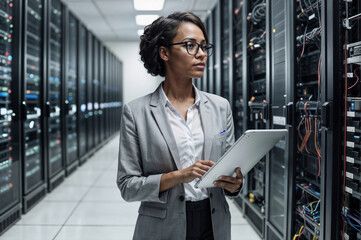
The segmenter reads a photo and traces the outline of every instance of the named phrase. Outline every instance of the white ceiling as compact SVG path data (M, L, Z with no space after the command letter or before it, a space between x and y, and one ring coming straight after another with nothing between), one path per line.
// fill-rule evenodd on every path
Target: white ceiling
M95 35L102 41L131 41L140 40L136 31L145 27L136 25L135 20L135 16L139 14L157 14L161 16L165 16L170 14L175 11L190 11L196 14L204 21L209 11L214 7L218 0L165 0L164 9L161 11L135 11L133 5L133 0L62 0L63 3L68 6L71 12Z

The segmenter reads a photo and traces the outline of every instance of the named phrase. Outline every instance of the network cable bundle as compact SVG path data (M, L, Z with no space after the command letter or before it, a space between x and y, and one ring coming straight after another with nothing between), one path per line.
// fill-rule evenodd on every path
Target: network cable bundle
M320 235L320 210L319 206L321 199L320 193L321 171L321 158L322 154L321 149L320 133L321 113L321 52L321 0L296 0L296 12L297 16L296 25L296 73L296 103L297 143L296 166L296 202L294 211L295 216L294 239L318 239Z
M342 2L343 18L342 24L344 32L342 53L344 65L344 71L343 75L344 79L344 117L343 121L344 125L343 130L343 169L342 200L342 231L341 235L342 239L361 239L361 147L361 143L360 139L361 135L361 86L359 82L361 73L361 20L361 2L352 0Z
M248 129L265 129L268 115L268 104L266 101L266 33L266 12L267 4L265 0L261 0L257 1L248 1L247 28L248 26L247 37L248 44L247 49L248 71L249 75L247 80L248 84L248 97L249 117ZM248 201L257 207L260 213L264 215L265 213L265 190L266 168L266 161L264 157L250 172L248 176L248 183L247 193ZM257 224L261 224L262 220L255 216L251 221Z

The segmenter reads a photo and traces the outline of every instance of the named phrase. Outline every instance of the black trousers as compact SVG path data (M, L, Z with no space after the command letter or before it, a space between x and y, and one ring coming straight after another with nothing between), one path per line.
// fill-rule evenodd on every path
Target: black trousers
M186 240L214 240L213 234L211 214L209 198L203 200L194 202L188 201L186 203L186 213L187 227Z

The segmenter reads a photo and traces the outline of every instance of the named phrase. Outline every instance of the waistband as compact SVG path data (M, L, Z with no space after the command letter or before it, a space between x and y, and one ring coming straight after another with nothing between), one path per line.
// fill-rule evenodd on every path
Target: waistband
M210 209L210 203L209 198L206 198L206 199L199 201L186 201L186 209L188 210L192 210L199 209L197 210L206 209Z

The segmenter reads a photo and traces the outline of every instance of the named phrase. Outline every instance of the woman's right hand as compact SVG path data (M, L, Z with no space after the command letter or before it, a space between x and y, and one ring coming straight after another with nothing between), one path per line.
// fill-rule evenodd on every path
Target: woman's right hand
M192 181L196 178L201 178L214 164L214 162L209 160L198 160L197 162L190 166L184 169L180 170L179 171L182 177L182 182L184 183L188 183Z

